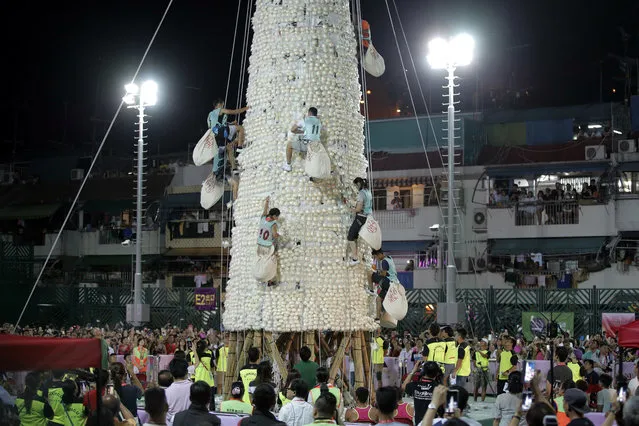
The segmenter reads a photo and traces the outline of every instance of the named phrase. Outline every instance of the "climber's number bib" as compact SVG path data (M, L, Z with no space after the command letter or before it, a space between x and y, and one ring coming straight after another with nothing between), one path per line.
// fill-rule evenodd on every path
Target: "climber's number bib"
M262 228L260 231L260 239L261 237L264 241L268 241L270 236L270 234L269 230Z
M311 129L312 136L313 135L317 135L319 134L320 126L318 125L313 125Z

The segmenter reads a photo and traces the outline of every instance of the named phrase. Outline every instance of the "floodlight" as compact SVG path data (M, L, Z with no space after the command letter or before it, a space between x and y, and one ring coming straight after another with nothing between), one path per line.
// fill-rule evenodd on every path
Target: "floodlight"
M150 80L143 83L141 89L141 100L143 104L151 106L157 104L157 95L158 87L156 82Z
M429 52L427 58L429 65L434 69L443 69L447 68L449 55L448 50L448 43L444 39L440 38L435 38L429 42L428 46Z
M466 34L460 34L451 39L449 44L452 57L454 65L459 66L464 66L468 65L472 62L474 46L475 44L473 39L470 35Z
M134 83L130 83L125 85L125 89L127 94L132 94L137 95L139 92L139 87Z
M132 105L136 103L135 96L134 94L130 93L129 93L123 97L123 101L128 105Z

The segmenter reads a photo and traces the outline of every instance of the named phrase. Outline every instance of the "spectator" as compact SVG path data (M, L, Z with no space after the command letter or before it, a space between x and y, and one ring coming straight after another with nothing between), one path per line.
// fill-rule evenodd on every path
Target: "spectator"
M252 405L243 401L243 396L245 392L244 385L242 381L238 381L231 384L230 399L222 402L220 409L221 412L226 412L240 414L247 414L251 415L253 413L253 409Z
M53 409L45 399L37 394L40 380L39 374L34 372L29 372L25 379L25 387L24 391L15 401L18 411L21 424L26 425L46 425L48 420L52 419L54 415Z
M402 209L403 207L403 203L398 191L395 191L394 193L394 197L391 203L393 209Z
M287 426L302 426L313 423L313 406L305 400L308 398L309 387L303 379L298 379L291 383L291 388L295 391L295 396L290 403L283 406L279 413L279 419L287 424Z
M628 386L629 396L637 396L636 391L639 386L639 361L636 361L634 365L634 369L633 371L634 377L629 381Z
M276 396L275 389L269 384L261 384L256 387L253 396L253 404L254 408L253 413L250 417L242 419L239 424L239 426L286 426L286 423L279 421L271 412L275 405L276 401Z
M294 365L294 369L300 372L302 379L308 384L309 388L315 387L316 383L316 373L319 366L316 362L310 360L311 356L311 349L307 346L303 346L300 350L299 354L301 359L299 362Z
M158 374L158 386L162 389L167 389L173 382L173 377L170 371L168 370L161 370Z
M481 424L474 419L464 416L464 411L467 407L469 396L468 392L462 386L453 386L449 389L458 391L458 404L459 418L454 418L452 419L439 417L435 418L437 414L441 412L439 409L446 404L446 398L448 389L444 386L438 386L435 390L433 394L432 406L429 408L422 422L423 425L443 426L444 424L455 425L481 426Z
M132 414L135 417L137 417L137 400L143 396L144 389L137 377L134 373L132 364L128 364L126 370L123 364L119 363L112 363L110 369L115 391L116 391L121 401ZM131 379L132 385L126 384L127 371Z
M157 388L150 388L144 393L145 403L145 410L149 415L149 420L144 426L163 425L167 424L167 419L168 405L165 390Z
M551 386L553 386L557 383L562 384L568 381L572 381L573 377L572 371L566 364L569 352L565 346L561 346L555 349L555 362L556 364L553 369L551 379L547 380L547 393L550 394ZM550 383L552 379L553 383Z
M252 346L248 351L248 364L244 366L240 369L238 381L239 379L243 382L245 390L243 397L243 401L250 404L250 397L248 392L250 383L256 378L257 374L258 363L260 356L260 350Z
M521 404L521 395L523 388L521 373L516 371L509 374L507 384L507 392L499 394L495 402L493 426L508 426L516 412ZM519 425L525 426L525 421L520 418Z
M174 417L177 413L188 409L190 402L190 388L191 384L187 379L188 369L188 365L185 360L177 359L173 359L169 364L169 368L174 379L173 383L166 389L166 398L168 405L168 411L167 418L171 423Z
M315 420L312 424L335 424L337 419L339 418L337 408L338 401L330 391L325 383L320 385L321 392L315 403L314 416Z
M584 414L589 411L587 400L587 395L579 389L573 388L566 391L564 395L564 399L563 403L565 412L570 420L569 426L594 426L592 422L584 417Z
M602 389L597 393L597 411L607 413L612 409L612 404L617 398L616 391L610 388L612 384L612 377L607 374L602 374L599 378L599 382Z
M369 404L369 393L368 389L364 387L360 387L355 391L356 399L356 406L348 409L345 414L346 421L354 423L376 423L378 418L376 409Z
M173 421L173 426L186 426L193 425L202 426L206 425L217 426L221 425L221 421L216 415L209 413L209 404L212 394L211 387L205 381L198 381L190 386L190 398L191 404L187 410L176 414Z
M376 392L376 398L378 410L377 417L378 415L378 424L384 424L390 426L400 426L403 424L393 420L398 406L397 403L397 390L393 387L388 386L379 388Z
M631 398L624 404L623 409L623 420L625 425L632 426L639 425L639 397L637 396Z
M257 373L255 379L249 383L249 394L252 395L256 387L261 384L270 384L274 389L275 387L273 380L273 373L272 366L270 361L267 360L260 363L257 368Z

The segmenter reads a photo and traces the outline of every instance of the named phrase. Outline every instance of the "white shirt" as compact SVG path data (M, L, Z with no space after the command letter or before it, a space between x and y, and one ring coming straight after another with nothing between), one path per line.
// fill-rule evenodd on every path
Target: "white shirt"
M628 396L634 396L636 395L636 391L639 386L639 379L636 377L635 377L629 381L628 385L628 389L630 392Z
M312 424L314 420L313 415L313 406L309 403L301 398L295 397L291 402L283 406L279 412L278 415L279 420L285 422L289 426L300 426Z
M175 415L176 414L182 411L187 410L190 405L190 388L192 384L189 380L185 380L183 381L173 382L165 391L168 406L167 423L172 423Z

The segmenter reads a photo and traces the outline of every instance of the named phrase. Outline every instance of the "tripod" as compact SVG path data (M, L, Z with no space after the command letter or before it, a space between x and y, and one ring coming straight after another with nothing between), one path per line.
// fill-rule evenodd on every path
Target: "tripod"
M538 313L547 321L545 329L545 333L546 337L550 339L554 339L558 336L558 331L564 332L556 321L557 318L553 319L553 312L550 313L550 319L545 316L543 312ZM550 362L549 377L551 385L550 389L550 402L554 401L554 358L555 354L554 347L554 342L551 340L550 349Z

